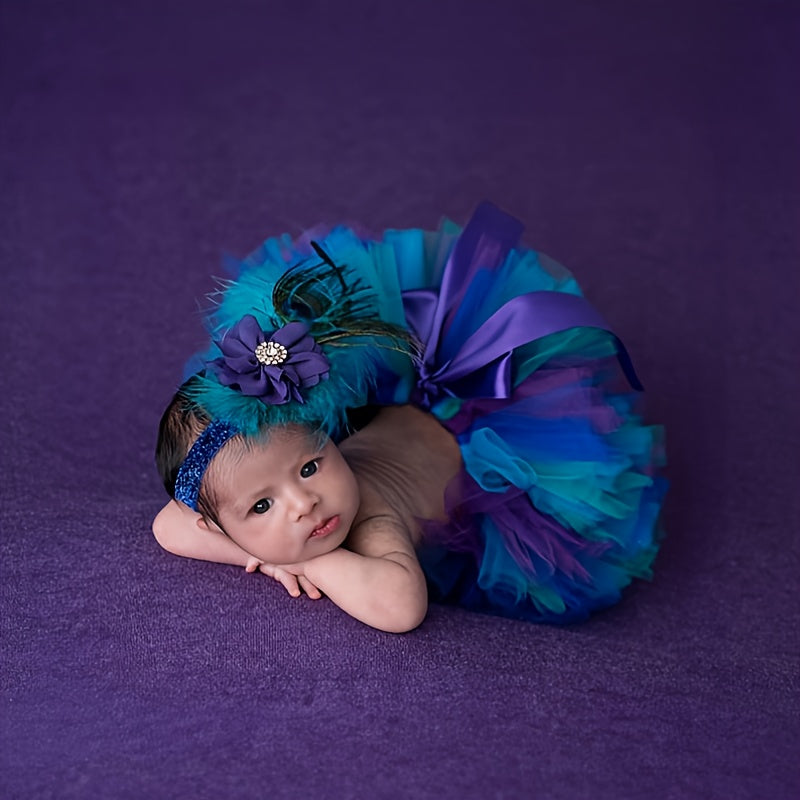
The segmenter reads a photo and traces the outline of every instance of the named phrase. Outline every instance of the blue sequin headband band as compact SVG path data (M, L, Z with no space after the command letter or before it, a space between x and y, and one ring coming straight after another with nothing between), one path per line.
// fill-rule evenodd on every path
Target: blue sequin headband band
M196 511L200 487L204 475L211 461L227 441L238 434L239 430L230 423L220 420L213 420L194 443L180 467L176 479L174 493L174 498Z

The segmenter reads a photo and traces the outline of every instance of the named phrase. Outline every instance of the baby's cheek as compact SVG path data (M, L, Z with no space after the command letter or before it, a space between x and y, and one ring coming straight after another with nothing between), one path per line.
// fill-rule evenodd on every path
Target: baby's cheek
M259 546L254 546L251 552L258 558L266 563L275 564L283 564L295 562L298 557L298 553L291 549L284 547L266 546L262 544Z

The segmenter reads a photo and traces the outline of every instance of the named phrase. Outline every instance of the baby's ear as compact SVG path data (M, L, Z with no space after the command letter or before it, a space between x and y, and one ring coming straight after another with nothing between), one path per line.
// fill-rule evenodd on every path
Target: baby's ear
M197 516L197 523L198 527L206 531L213 533L224 535L224 531L214 522L202 516Z

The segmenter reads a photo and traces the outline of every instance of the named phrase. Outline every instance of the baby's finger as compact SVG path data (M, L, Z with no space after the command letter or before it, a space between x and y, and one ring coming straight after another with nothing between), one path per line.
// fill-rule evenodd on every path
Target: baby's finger
M292 597L299 597L301 593L298 583L297 577L281 569L276 568L274 577L280 582Z
M298 576L298 582L300 586L309 598L316 600L322 598L322 592L304 576Z
M263 562L256 558L252 556L248 558L245 568L246 572L249 573L255 572L257 570L261 567Z

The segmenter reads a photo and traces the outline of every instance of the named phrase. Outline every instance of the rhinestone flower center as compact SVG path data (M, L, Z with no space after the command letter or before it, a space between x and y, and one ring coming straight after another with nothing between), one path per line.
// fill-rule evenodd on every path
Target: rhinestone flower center
M265 366L278 365L283 363L288 357L288 352L287 348L277 342L271 341L260 343L255 349L254 353L259 363Z

